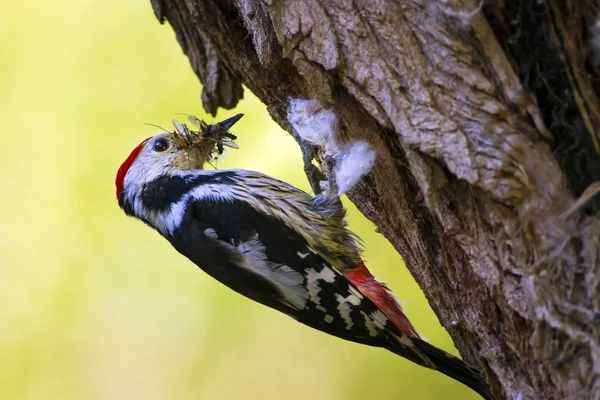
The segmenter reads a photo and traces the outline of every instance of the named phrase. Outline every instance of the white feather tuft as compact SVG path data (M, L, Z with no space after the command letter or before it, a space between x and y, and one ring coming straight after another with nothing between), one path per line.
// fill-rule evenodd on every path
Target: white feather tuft
M325 110L317 100L310 100L294 99L290 98L290 104L287 117L289 122L300 137L304 140L321 147L327 155L331 155L335 156L339 152L337 142L335 138L335 132L337 121L337 117L335 113L331 111Z
M336 126L338 122L337 116L333 111L325 110L317 100L306 100L289 98L290 104L287 118L297 134L304 140L322 148L326 156L334 157L336 162L336 175L338 186L338 195L345 193L349 190L366 174L370 171L376 158L376 154L365 141L359 141L340 148L335 137Z
M338 195L345 193L357 184L360 179L371 170L376 158L376 154L365 141L359 141L350 145L348 149L342 152L337 159L337 168L336 173L338 188Z

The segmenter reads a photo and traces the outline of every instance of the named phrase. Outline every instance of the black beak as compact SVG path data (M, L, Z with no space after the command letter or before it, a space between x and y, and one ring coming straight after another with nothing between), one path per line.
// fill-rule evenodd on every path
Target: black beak
M217 123L215 127L219 129L222 129L226 131L230 129L237 121L243 117L243 114L240 113L221 122Z

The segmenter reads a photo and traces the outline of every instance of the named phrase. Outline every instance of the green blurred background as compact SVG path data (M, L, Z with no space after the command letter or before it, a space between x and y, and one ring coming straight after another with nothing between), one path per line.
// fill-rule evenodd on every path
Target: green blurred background
M119 165L139 141L160 131L144 122L170 127L170 121L179 111L205 117L199 100L200 86L168 25L162 27L155 19L148 0L114 1L4 1L0 3L0 112L2 135L0 150L0 399L145 399L391 399L478 398L460 384L382 350L346 342L302 326L286 316L253 303L212 280L174 250L164 239L141 223L126 217L116 204L113 179ZM218 120L242 111L246 116L234 127L242 150L230 152L219 166L260 170L309 190L302 171L300 153L293 139L271 121L264 106L247 90L236 111L219 111ZM416 327L430 342L455 353L451 342L393 248L349 203L351 227L365 240L367 263L375 274L395 290Z

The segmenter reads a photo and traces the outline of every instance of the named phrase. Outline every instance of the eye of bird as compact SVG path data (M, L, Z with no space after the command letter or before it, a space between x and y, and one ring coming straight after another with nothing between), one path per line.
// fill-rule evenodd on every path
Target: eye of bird
M161 139L163 138L156 140L153 145L153 149L158 152L163 152L168 149L169 145L168 141L165 139Z

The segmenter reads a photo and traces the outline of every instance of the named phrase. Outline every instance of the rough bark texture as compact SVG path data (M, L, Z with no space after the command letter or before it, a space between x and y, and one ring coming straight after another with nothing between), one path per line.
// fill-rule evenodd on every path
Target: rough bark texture
M151 0L159 21L168 20L203 85L202 97L206 110L214 114L218 107L232 108L242 96L242 83L265 103L274 119L287 130L288 97L318 99L324 107L335 110L341 121L340 141L367 140L377 151L379 157L373 170L348 196L400 252L443 325L448 329L463 357L484 371L497 399L600 399L600 200L584 190L600 179L600 103L595 59L588 46L594 43L594 3L553 0L525 1L399 0Z

